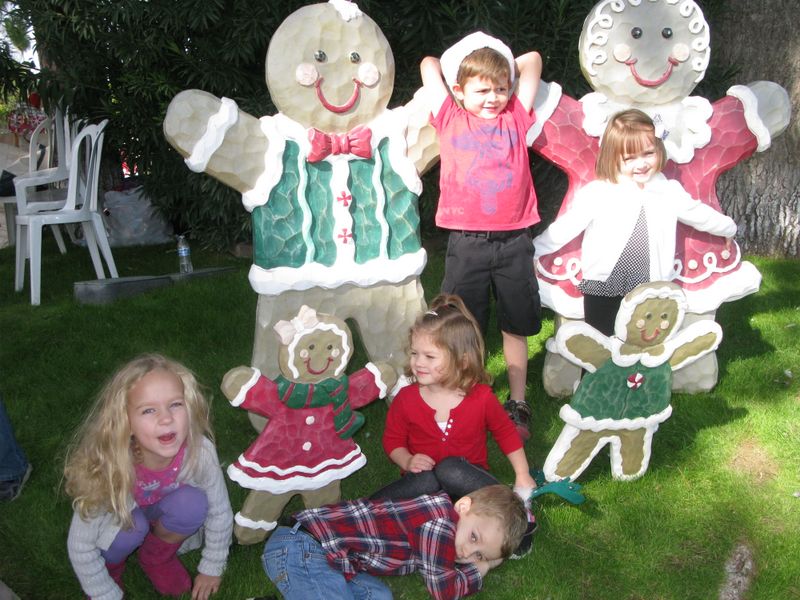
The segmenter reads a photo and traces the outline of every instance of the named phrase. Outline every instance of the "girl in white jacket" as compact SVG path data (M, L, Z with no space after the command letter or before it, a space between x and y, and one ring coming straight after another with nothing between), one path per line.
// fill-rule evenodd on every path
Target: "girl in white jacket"
M552 253L583 233L581 256L583 278L578 287L583 292L585 321L606 335L613 336L614 320L622 298L639 284L672 279L675 250L676 229L678 220L698 230L732 239L737 229L733 220L690 196L679 182L667 179L661 172L666 162L666 153L662 140L656 135L653 121L642 111L631 109L618 113L611 118L603 136L596 166L596 179L578 191L569 209L552 223L545 232L534 240L536 258Z
M194 376L186 367L159 355L144 355L123 366L107 383L71 445L65 465L65 491L72 497L74 512L68 538L68 553L74 570L85 593L93 600L117 600L123 597L122 575L127 557L138 549L138 562L160 594L176 596L191 591L193 600L205 600L219 588L231 540L233 517L225 483L211 436L208 405ZM194 584L177 555L178 548L190 546L201 527L205 543Z

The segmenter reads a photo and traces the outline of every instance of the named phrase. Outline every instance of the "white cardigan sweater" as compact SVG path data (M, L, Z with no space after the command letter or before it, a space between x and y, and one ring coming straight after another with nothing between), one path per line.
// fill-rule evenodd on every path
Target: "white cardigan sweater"
M584 279L606 281L617 262L634 229L640 211L643 206L647 222L651 281L671 280L673 272L677 221L682 222L698 230L729 238L734 236L737 228L733 220L705 204L692 198L678 181L668 179L660 172L641 188L634 182L627 180L615 184L604 180L592 181L579 190L567 211L556 219L543 234L534 239L536 258L552 253L567 244L583 231L581 267Z
M205 542L198 571L207 575L218 576L224 572L232 534L233 515L224 478L213 443L204 437L195 477L186 478L183 469L179 476L180 480L205 492L208 500L208 512L202 529ZM120 530L111 513L103 512L85 522L77 512L73 514L67 542L69 558L84 591L92 600L120 600L124 594L108 573L100 551L108 549ZM195 536L191 536L181 547L181 551L197 547ZM132 496L129 501L132 508L136 506Z

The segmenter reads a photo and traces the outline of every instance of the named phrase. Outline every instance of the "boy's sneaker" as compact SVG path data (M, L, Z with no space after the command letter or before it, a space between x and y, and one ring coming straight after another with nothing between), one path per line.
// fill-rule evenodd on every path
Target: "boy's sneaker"
M26 471L21 477L7 481L0 482L0 501L13 501L19 496L32 471L32 466L28 464Z
M533 536L538 528L538 525L531 514L529 516L529 520L526 531L522 538L520 543L509 558L516 560L528 555L532 549Z
M530 437L529 426L529 422L531 414L530 409L526 402L509 399L505 402L503 406L505 410L514 424L524 444Z

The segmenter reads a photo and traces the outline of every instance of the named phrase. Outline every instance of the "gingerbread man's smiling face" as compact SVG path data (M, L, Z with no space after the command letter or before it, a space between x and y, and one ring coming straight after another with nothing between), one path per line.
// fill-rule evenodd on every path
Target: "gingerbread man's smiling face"
M603 0L594 7L585 21L580 41L580 63L585 76L595 90L617 101L630 104L665 104L687 97L704 75L710 57L709 28L698 6L691 0Z
M281 113L306 127L314 127L328 133L344 132L357 125L367 123L386 109L393 88L394 74L394 61L388 42L374 21L359 11L354 4L339 0L325 4L315 4L304 7L291 14L281 25L271 39L266 62L266 78L272 100Z

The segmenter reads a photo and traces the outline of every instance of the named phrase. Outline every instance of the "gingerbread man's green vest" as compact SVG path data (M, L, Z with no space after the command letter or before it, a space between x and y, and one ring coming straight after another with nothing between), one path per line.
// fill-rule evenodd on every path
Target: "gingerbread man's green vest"
M377 152L380 158L377 169L375 158L349 160L348 190L337 195L331 190L332 165L324 161L313 163L298 160L299 148L296 142L287 139L282 161L282 177L270 192L268 202L253 209L252 220L255 264L264 269L283 267L297 268L310 263L318 263L326 267L333 266L337 260L337 248L344 244L355 244L354 263L362 264L382 256L391 260L420 250L418 196L410 190L392 167L389 155L389 139L385 138L378 143ZM333 212L337 202L346 207L352 218L352 230L336 227Z

